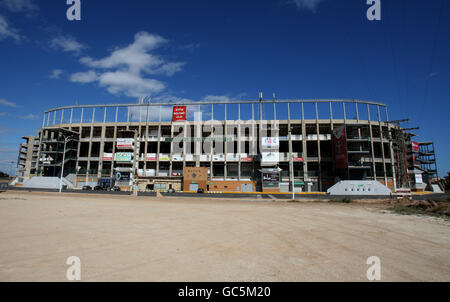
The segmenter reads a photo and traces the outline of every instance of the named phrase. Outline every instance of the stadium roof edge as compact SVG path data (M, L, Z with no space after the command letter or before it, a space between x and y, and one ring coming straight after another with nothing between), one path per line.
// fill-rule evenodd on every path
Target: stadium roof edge
M387 107L387 105L383 103L368 101L357 100L343 99L289 99L279 100L267 99L265 100L235 100L213 101L185 101L177 102L133 103L107 104L83 105L76 105L64 106L50 109L45 111L45 113L48 113L60 110L82 108L98 108L109 107L152 106L168 106L191 105L204 105L227 104L248 104L271 103L356 103L360 104L373 105L383 107Z

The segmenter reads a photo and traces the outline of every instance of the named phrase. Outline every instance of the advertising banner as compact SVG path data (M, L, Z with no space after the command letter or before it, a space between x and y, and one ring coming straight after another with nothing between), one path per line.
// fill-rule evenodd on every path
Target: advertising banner
M118 138L117 141L117 149L132 149L133 147L133 145L134 139L130 138Z
M347 147L346 138L345 125L343 125L333 130L332 140L333 146L334 162L336 170L337 169L346 169L348 166Z
M174 106L173 109L173 116L172 120L173 122L180 121L185 121L186 119L186 106Z
M262 140L262 146L263 148L267 148L274 149L279 148L279 138L277 137L263 137Z
M122 162L131 162L132 160L132 153L130 152L119 152L115 153L115 161Z
M159 160L168 161L170 161L170 155L166 154L159 154Z
M279 152L262 152L261 155L261 164L275 164L279 162Z
M418 184L422 184L423 182L422 174L417 173L416 175L415 173L415 183Z
M115 184L115 185L120 186L126 186L130 185L131 175L131 173L129 172L121 172L117 171L114 176Z
M147 154L146 155L146 161L156 161L157 159L156 154L154 153L149 153Z
M248 157L241 157L241 162L251 162L254 160L252 159L254 158L250 157L246 156Z
M103 155L102 160L105 161L111 161L113 158L113 154L111 153L103 153Z
M303 162L303 157L293 157L293 162Z
M264 188L279 188L279 180L280 178L279 173L278 171L275 171L271 172L263 172L262 175L262 184Z
M412 141L412 151L415 152L419 152L419 143L414 141Z

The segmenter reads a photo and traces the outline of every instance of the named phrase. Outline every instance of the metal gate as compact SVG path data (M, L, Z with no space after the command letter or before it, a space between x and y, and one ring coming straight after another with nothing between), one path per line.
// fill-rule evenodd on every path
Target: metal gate
M192 191L197 191L198 189L198 184L192 184L192 182L189 186L189 190Z
M241 184L241 191L244 192L253 192L253 185L251 184Z

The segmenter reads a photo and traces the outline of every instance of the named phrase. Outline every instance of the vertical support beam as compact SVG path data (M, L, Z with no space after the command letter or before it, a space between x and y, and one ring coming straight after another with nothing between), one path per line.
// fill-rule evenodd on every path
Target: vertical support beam
M81 113L80 124L84 123L83 122L83 119L84 107L81 108Z
M355 100L355 102L356 116L358 122L359 120L359 113L358 108L358 104Z
M344 122L345 124L347 119L346 116L346 109L345 102L341 103L343 104L343 112L344 118Z
M54 111L53 124L51 125L55 125L56 123L56 114L57 110Z
M273 104L274 112L274 120L277 120L277 115L276 112L277 114L276 107L276 103L274 100Z
M45 126L46 112L44 112L42 126L43 128Z
M106 115L107 107L104 107L104 116L103 123L106 123Z
M97 176L98 178L102 177L103 172L103 158L105 139L106 127L104 123L101 128L101 136L100 145L99 156ZM105 109L106 111L106 106Z
M159 123L158 126L158 130L157 145L157 149L156 168L156 172L155 176L158 176L159 174L159 167L160 159L159 161L160 156L160 152L161 134L161 123Z
M288 122L289 124L291 119L290 116L290 103L288 103Z
M118 107L119 109L118 105L116 108L115 117L115 123L119 122L118 121Z
M224 128L224 132L223 130L224 136L224 144L223 142L224 148L224 180L226 180L227 176L227 158L228 150L227 135L228 131L227 126L227 104L225 104L225 113Z
M318 177L319 191L322 191L322 176L321 155L320 136L320 129L318 111L318 104L319 103L315 102L316 123L316 130L317 140L318 168Z
M73 116L73 108L71 108L70 119L70 124L72 124Z
M302 116L302 120L304 120L304 104L302 101L301 106Z
M61 117L60 124L63 124L64 110L63 108L61 112Z
M97 108L93 107L92 118L91 123L94 123L95 121L95 109Z
M332 125L333 123L332 124L333 119L333 113L332 106L332 102L329 103L330 117L330 121ZM333 127L330 128L333 130Z
M115 163L115 155L117 143L117 125L118 124L114 125L113 143L112 150L112 155L111 168L111 172L110 176L113 177L114 173ZM117 108L116 106L116 114L117 112L118 106Z

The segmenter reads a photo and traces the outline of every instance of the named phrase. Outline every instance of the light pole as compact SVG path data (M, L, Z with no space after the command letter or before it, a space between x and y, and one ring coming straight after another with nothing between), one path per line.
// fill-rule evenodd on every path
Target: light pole
M289 142L290 160L290 173L292 192L292 200L295 200L295 192L294 183L293 162L293 158L292 141L291 128L289 128L289 133L288 131L289 138Z
M73 139L73 136L68 136L70 137L64 137L64 144L63 155L61 171L60 178L59 190L60 194L62 190L62 181L64 169L65 154L66 150L66 144L69 140Z

